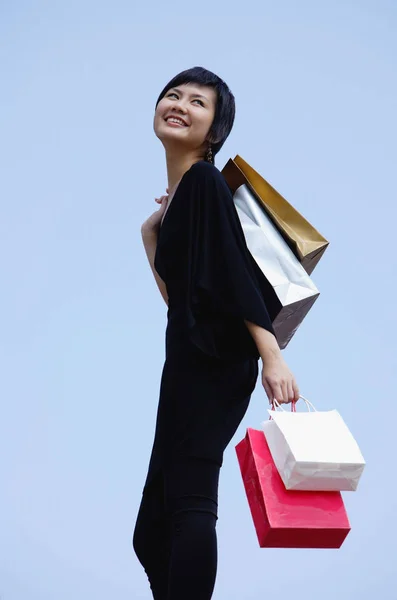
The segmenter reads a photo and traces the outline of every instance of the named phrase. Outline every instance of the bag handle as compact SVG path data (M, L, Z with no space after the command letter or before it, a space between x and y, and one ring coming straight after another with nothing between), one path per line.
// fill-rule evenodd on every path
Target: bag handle
M308 410L308 412L312 412L312 408L316 413L317 411L313 404L306 398L301 395L300 394L299 399L302 399L305 403ZM286 412L285 410L275 398L274 398L272 402L272 410L280 409L282 412ZM292 402L291 405L291 412L296 412L296 402ZM270 414L270 419L272 419L271 415Z
M277 408L281 410L282 412L286 412L282 407L278 401L274 398L272 402L272 410L275 411L276 409ZM292 402L291 405L291 412L296 412L296 402ZM272 420L272 416L270 414L269 416L269 420Z
M317 412L317 410L311 402L307 399L301 395L298 397L303 400L305 403L308 409L308 413L309 411L310 413L312 408L314 412Z

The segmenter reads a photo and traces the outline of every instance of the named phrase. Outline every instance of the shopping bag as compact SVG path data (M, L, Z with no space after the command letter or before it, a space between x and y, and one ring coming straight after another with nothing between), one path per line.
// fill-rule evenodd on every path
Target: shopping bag
M257 199L247 185L242 185L235 191L233 198L249 251L269 283L269 289L266 300L268 310L279 346L284 349L290 341L319 295L319 291L268 215L259 204Z
M260 547L285 548L340 548L350 530L350 525L341 494L336 492L287 491L276 468L263 432L248 428L245 438L235 447L247 497Z
M237 155L234 160L230 159L222 170L224 176L233 193L242 185L247 185L255 195L263 208L268 214L306 271L310 275L324 253L329 243L296 209L241 157Z
M355 439L346 424L337 410L333 410L324 412L316 411L311 403L304 399L311 411L303 412L290 412L283 410L268 410L271 419L263 423L263 429L272 457L287 490L352 491L356 490L365 466L365 461Z

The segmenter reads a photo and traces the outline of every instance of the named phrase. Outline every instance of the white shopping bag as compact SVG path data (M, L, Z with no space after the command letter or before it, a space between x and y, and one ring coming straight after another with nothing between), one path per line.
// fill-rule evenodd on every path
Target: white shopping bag
M312 407L314 411L302 412L288 412L284 410L268 410L272 420L267 421L262 424L266 439L272 456L278 471L287 489L292 490L323 491L355 491L365 466L365 461L353 436L337 410L322 412L316 411L311 403L304 399L308 407Z
M249 251L270 285L266 301L276 337L280 348L285 348L295 333L310 309L319 296L319 291L304 268L274 224L271 218L259 203L255 195L247 185L241 185L234 194L233 199Z

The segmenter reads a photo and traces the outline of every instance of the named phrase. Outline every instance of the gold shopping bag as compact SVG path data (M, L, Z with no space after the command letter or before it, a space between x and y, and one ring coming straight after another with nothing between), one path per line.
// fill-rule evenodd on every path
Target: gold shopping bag
M229 186L234 194L241 185L246 184L255 195L302 265L306 272L310 275L321 258L329 243L303 216L256 171L237 154L234 160L230 159L223 168L222 172Z

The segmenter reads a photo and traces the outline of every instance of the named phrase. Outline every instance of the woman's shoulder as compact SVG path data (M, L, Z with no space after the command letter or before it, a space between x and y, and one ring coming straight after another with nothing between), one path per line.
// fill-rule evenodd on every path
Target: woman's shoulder
M190 173L199 175L202 174L202 175L215 177L222 176L218 169L215 165L204 160L200 160L192 165L189 170Z
M214 184L218 187L220 186L226 190L230 191L226 181L223 175L219 169L213 164L203 160L200 160L192 165L186 174L189 178L198 182L201 181L207 183Z

